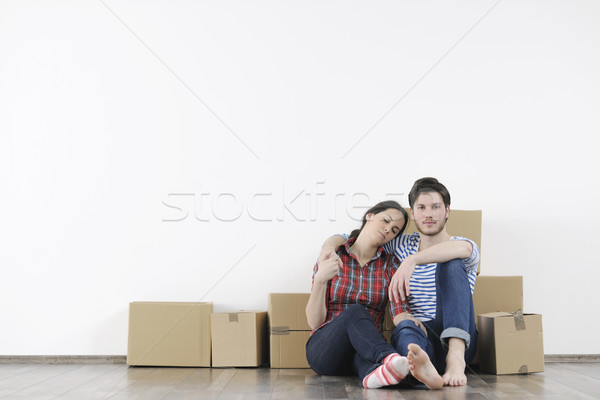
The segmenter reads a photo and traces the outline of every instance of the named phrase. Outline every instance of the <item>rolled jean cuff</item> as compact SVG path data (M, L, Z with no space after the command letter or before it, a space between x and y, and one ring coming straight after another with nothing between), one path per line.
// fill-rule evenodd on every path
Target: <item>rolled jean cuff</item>
M466 348L469 348L470 344L471 337L469 333L464 330L457 328L451 327L453 328L448 328L443 331L440 338L443 344L445 344L445 340L452 338L459 338L465 341Z

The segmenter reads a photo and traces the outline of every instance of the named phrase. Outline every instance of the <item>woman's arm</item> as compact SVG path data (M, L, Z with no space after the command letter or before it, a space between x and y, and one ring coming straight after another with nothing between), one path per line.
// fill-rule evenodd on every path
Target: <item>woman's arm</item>
M329 281L338 274L341 266L341 261L339 257L334 251L330 251L326 256L324 260L320 261L317 266L317 271L314 276L312 290L306 308L306 314L308 323L311 329L316 329L324 323L327 316L327 306L326 302L328 285Z

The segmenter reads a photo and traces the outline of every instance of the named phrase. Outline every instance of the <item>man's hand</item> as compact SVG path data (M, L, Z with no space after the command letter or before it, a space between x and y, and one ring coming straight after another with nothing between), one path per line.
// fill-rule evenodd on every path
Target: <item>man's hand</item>
M317 282L322 283L326 283L338 274L342 265L342 262L339 256L333 250L329 250L331 251L321 260L320 256L318 263L318 269L314 279Z
M416 266L409 255L401 264L391 279L388 291L389 299L399 304L400 300L405 301L410 293L410 279Z

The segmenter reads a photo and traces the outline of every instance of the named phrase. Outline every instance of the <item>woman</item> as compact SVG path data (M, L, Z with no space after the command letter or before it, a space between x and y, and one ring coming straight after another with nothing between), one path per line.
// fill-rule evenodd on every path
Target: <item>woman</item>
M314 371L323 375L341 375L358 374L365 388L377 388L399 383L409 372L409 359L399 355L395 348L386 342L382 334L384 314L387 298L388 285L399 264L394 255L385 253L382 246L403 232L408 222L407 212L396 201L385 201L369 209L364 216L361 228L352 232L348 241L335 252L331 253L314 267L312 292L306 308L307 320L313 331L307 343L307 360ZM407 310L406 305L393 303L390 308L394 317Z

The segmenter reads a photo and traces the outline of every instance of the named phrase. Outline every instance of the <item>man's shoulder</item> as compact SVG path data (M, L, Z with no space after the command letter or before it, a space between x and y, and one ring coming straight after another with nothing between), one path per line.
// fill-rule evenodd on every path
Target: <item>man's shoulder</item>
M420 236L419 232L411 232L413 233L409 233L403 234L401 236L401 242L413 243L418 242L419 242L420 238Z
M472 241L472 240L468 238L463 236L453 235L450 238L450 240L461 240Z
M418 232L414 232L412 233L402 234L397 242L397 248L399 249L418 248L420 239L420 236Z

